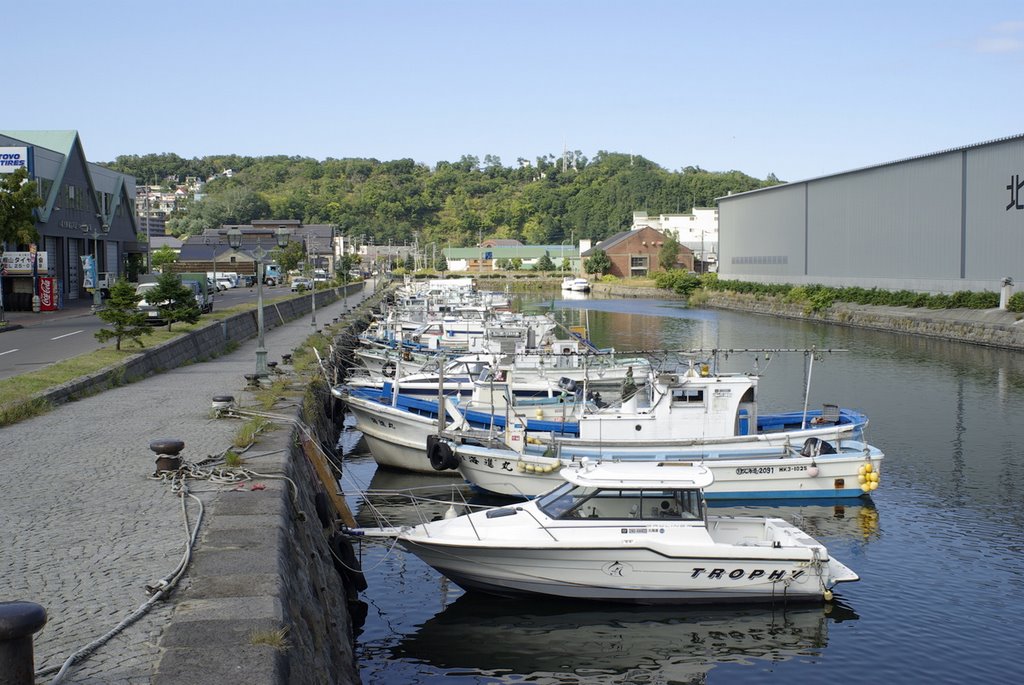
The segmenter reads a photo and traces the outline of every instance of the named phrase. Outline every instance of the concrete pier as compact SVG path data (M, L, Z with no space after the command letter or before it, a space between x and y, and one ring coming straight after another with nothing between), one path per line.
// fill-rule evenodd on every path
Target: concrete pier
M118 626L150 600L154 586L180 563L187 546L186 511L193 527L200 511L197 503L180 495L167 479L154 478L155 458L149 443L158 437L184 440L183 461L197 463L230 448L242 421L213 417L211 397L230 393L243 405L252 401L244 376L254 369L255 339L230 352L91 395L88 386L45 415L0 429L0 463L4 476L0 499L0 600L35 602L45 608L49 620L33 640L38 682L50 682L69 657ZM67 669L60 682L105 685L153 683L357 683L344 585L333 568L313 501L316 480L297 445L291 424L264 434L243 457L247 469L267 476L237 483L191 481L188 487L206 507L195 554L177 589ZM312 334L309 313L266 332L269 360L279 360ZM369 294L317 304L321 320L344 319L343 303L352 306ZM293 417L300 415L298 402L272 410ZM295 495L284 477L299 485Z

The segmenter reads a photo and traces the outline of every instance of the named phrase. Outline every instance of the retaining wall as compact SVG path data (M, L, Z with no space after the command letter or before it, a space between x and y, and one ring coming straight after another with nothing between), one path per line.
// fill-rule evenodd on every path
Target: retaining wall
M146 349L114 365L39 393L38 397L56 405L190 363L207 360L223 354L232 343L240 343L258 335L258 313L256 308L216 321L172 340ZM269 330L312 311L312 296L294 298L264 305L264 328ZM318 308L360 291L364 284L360 282L341 287L316 291Z
M998 309L979 310L969 309L952 309L934 310L921 308L874 306L838 303L821 312L804 312L803 305L785 302L780 298L771 296L733 293L711 292L704 306L855 327L899 333L910 334L1015 350L1024 350L1024 321L1019 314Z

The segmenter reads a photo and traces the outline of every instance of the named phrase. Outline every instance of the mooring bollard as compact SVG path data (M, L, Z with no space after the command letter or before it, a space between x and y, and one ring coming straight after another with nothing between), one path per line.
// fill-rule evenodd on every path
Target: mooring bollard
M45 609L38 604L24 601L0 602L0 685L31 685L35 682L33 648L33 635L45 625L47 618Z
M156 463L156 472L167 471L176 471L181 467L182 459L179 455L185 444L182 440L167 438L152 440L149 445L151 451L157 454Z

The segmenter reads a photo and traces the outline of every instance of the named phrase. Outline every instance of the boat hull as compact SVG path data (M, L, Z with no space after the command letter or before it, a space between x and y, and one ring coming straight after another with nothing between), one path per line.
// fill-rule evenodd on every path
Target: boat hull
M709 454L696 452L689 456L674 454L670 461L688 460L708 467L714 475L714 483L704 490L707 499L849 499L867 496L871 491L870 484L866 492L861 481L862 468L871 463L871 473L880 473L883 454L879 450L859 441L840 441L837 453L810 457L780 452L772 456L755 456L756 450ZM459 458L458 470L466 481L477 489L504 496L530 498L543 494L563 481L559 472L564 461L553 458L523 456L511 450L500 450L470 445L459 445L455 448ZM616 457L613 453L604 460L667 460L654 456ZM872 482L869 475L864 482Z
M752 547L746 556L727 557L675 554L667 550L623 545L613 548L599 545L561 548L506 545L501 547L449 544L422 536L403 536L398 539L404 547L463 588L504 596L537 596L646 604L754 603L780 601L822 601L824 585L831 587L834 583L824 580L833 571L815 566L838 564L837 573L848 572L847 580L856 580L856 575L830 558L817 563L806 558L783 558L787 551L769 557L758 553L776 550Z

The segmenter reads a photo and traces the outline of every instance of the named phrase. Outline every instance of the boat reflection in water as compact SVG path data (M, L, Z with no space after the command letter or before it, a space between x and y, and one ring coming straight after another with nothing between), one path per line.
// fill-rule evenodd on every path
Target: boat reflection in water
M878 538L880 532L879 513L873 501L865 499L855 504L838 504L831 500L821 499L795 499L784 501L783 505L766 505L764 501L753 501L741 503L734 501L721 502L709 501L709 511L718 515L751 516L775 516L786 520L803 530L814 538L825 539L857 540L867 542Z
M442 670L469 670L493 676L517 676L525 681L540 682L545 674L557 676L558 682L614 683L627 682L703 682L707 671L724 664L751 665L819 655L828 644L829 623L859 618L851 609L838 602L824 606L796 606L755 609L702 608L691 611L639 607L621 608L572 602L525 602L471 594L464 595L391 647L391 658L417 662Z

